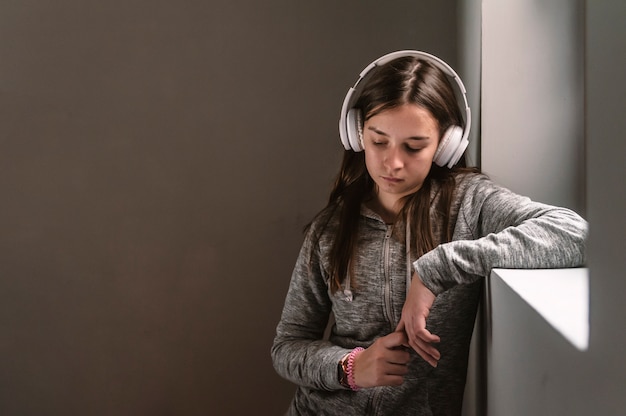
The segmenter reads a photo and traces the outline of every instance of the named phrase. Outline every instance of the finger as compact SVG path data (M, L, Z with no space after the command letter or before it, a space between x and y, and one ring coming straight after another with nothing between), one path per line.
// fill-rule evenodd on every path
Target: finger
M403 376L407 374L409 370L408 371L408 366L405 364L392 364L388 367L387 374L388 375L396 375Z
M427 342L439 342L439 337L431 333L426 327L426 316L422 315L417 318L414 326L410 326L410 325L405 328L405 332L407 333L409 339L415 339L420 338Z
M397 365L405 366L409 363L410 359L410 354L407 349L403 348L401 349L397 349L392 351L389 355L387 360L390 364Z
M420 339L427 343L439 343L440 341L440 337L431 333L428 329L424 328L422 328L422 329L416 332L416 338Z
M424 338L417 338L415 342L423 350L435 359L440 360L440 354L438 348L434 344L439 343L439 337L434 336L435 341L431 342L423 339Z
M436 368L438 364L438 359L434 358L433 355L430 354L418 344L412 344L412 347L420 357L426 361L431 366Z
M398 347L405 346L407 345L408 341L407 335L401 331L397 331L389 334L382 339L383 344L386 348L391 349Z
M436 363L441 357L440 353L436 347L429 343L418 338L415 340L409 340L411 347L424 359L432 365L436 367Z
M420 339L414 341L410 341L410 346L417 352L422 351L430 356L435 359L440 359L440 354L437 348L431 344L427 343Z
M396 331L395 333L397 333L399 338L400 345L406 347L408 346L408 336L404 330L400 331Z
M417 337L415 333L409 333L409 331L408 326L405 330L407 337L407 342L410 348L411 346L411 341L420 338L418 337ZM416 341L412 341L414 342Z
M407 322L402 318L398 326L398 328L402 327L400 328L402 329L395 329L398 330L396 331L401 330L406 334L408 341L412 338L416 338L417 334L415 328L418 327L418 324L413 325L409 322Z
M405 331L405 324L403 319L401 317L401 319L398 324L395 330L396 332L401 331Z

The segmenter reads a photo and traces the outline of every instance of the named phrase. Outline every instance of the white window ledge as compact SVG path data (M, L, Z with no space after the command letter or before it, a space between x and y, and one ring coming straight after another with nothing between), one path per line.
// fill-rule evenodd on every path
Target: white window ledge
M553 327L578 349L582 351L587 350L589 342L589 277L587 268L573 268L569 269L534 269L530 270L512 269L493 269L491 278L499 278L533 308Z

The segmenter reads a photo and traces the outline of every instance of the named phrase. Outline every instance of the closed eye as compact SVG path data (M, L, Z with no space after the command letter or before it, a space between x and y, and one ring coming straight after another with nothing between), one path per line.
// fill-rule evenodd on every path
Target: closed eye
M415 148L407 145L406 148L406 150L410 153L416 153L421 151L422 149L423 151L423 147Z

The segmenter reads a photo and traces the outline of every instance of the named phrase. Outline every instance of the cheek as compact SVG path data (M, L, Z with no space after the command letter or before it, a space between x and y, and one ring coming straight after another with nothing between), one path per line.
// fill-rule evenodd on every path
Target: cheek
M377 157L375 152L364 150L365 162L366 166L368 170L371 168L375 167L378 162L378 157Z
M375 166L375 161L374 161L372 156L366 153L365 156L365 163L366 169L368 173L371 177L374 177L373 171Z
M434 156L436 149L429 149L420 154L419 156L412 160L411 165L413 171L422 173L426 172L426 174L429 172L432 166Z
M433 146L429 146L425 151L423 154L423 159L431 163L437 150L437 146L435 145Z

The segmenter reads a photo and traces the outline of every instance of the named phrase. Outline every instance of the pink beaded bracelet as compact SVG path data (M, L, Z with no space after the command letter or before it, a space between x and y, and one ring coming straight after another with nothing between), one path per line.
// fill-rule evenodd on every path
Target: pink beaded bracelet
M349 387L354 391L360 390L358 389L360 388L356 385L354 377L354 360L357 355L365 349L361 347L357 347L350 352L347 359L347 379Z

